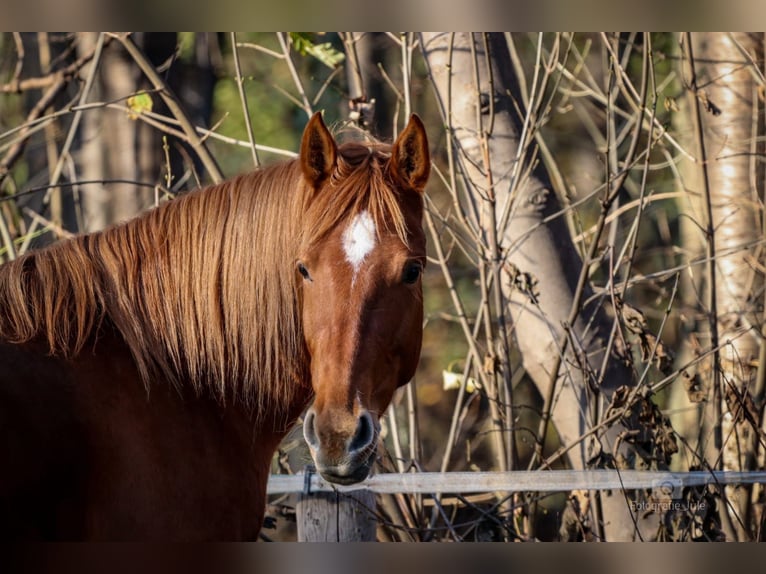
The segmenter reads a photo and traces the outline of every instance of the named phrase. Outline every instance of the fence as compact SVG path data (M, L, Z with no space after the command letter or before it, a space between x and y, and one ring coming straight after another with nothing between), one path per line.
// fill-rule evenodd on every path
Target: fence
M314 472L303 472L293 475L270 475L266 493L271 495L297 493L301 495L297 508L298 538L303 541L355 541L375 539L375 523L367 509L374 506L374 494L429 494L434 495L452 493L472 494L494 492L554 492L580 490L640 489L697 487L712 484L722 485L766 483L766 471L708 471L676 472L664 471L606 470L585 470L489 472L403 473L377 474L356 485L344 486L330 483ZM337 493L355 493L352 497L339 497Z

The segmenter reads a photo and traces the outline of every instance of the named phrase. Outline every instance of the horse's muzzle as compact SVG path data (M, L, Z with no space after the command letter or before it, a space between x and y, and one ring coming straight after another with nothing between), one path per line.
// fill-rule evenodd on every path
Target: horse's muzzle
M356 483L365 479L369 474L375 459L378 431L377 420L365 409L355 420L350 417L345 417L345 424L332 426L327 423L335 418L318 416L313 407L308 410L304 422L304 436L309 447L317 470L327 481L343 485ZM345 431L350 428L350 432Z

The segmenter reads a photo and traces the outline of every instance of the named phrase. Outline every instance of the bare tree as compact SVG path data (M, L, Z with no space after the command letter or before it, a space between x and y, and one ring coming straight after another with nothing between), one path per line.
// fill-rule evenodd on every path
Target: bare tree
M426 33L422 35L423 50L443 114L448 137L464 182L464 194L459 209L463 212L467 233L476 240L485 285L491 285L483 301L495 316L483 316L487 330L493 319L497 328L488 338L489 375L497 374L497 390L490 397L510 397L511 370L508 334L519 350L523 366L545 399L534 460L543 467L541 453L549 418L554 423L573 468L587 468L591 459L599 466L626 468L639 464L637 452L624 439L638 432L629 415L606 424L605 416L618 391L627 392L635 387L616 321L605 314L605 304L620 306L620 293L594 293L589 281L589 268L602 257L600 237L606 219L638 154L639 132L645 125L640 116L635 123L632 144L621 159L622 169L613 174L601 191L601 213L584 261L574 248L561 205L541 158L536 135L550 105L550 89L560 53L555 45L547 60L539 54L532 85L515 73L507 34ZM634 540L639 524L622 492L602 496L603 534L610 540ZM596 451L588 452L585 437L590 434L597 439ZM507 428L514 430L510 417Z
M697 181L700 189L690 190L699 193L698 212L689 214L700 230L707 261L704 311L708 320L703 322L707 348L713 351L706 372L708 394L700 443L701 454L709 468L728 470L754 470L757 466L757 455L763 444L761 427L764 389L763 362L758 360L763 344L763 310L764 306L762 254L763 220L762 208L763 171L761 159L763 152L763 34L729 33L696 33L683 35L685 54L685 80L689 89L691 120L696 135ZM759 494L746 486L726 487L726 504L722 513L723 527L729 539L751 540L757 536L752 511Z

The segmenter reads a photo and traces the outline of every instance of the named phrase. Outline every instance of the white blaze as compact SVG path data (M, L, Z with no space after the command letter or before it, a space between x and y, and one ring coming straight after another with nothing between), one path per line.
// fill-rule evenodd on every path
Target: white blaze
M351 264L355 275L359 270L363 261L375 246L375 224L371 217L367 211L363 211L356 216L345 231L342 238L343 247L347 261Z

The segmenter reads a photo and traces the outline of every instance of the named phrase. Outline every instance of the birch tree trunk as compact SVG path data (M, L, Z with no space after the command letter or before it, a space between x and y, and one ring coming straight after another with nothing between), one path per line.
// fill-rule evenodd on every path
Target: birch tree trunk
M762 166L763 110L759 103L759 90L763 90L763 33L700 33L691 35L691 75L692 121L697 122L698 154L702 199L708 204L707 227L708 254L715 258L707 277L709 294L707 311L713 319L710 328L710 348L721 347L711 372L702 446L707 463L712 467L727 470L754 470L756 465L763 388L756 388L756 366L763 340L763 286L762 247L758 242L763 237L762 206ZM730 519L723 522L727 537L751 541L755 535L751 518L753 492L744 486L726 486Z
M574 469L586 468L589 457L582 435L600 419L604 406L610 403L617 388L633 386L630 370L614 350L606 356L612 325L586 279L583 262L572 243L564 218L556 215L561 209L548 175L538 156L533 134L541 107L539 98L525 109L504 34L422 33L422 48L468 194L466 213L480 214L486 206L490 206L489 218L477 215L469 222L474 228L491 275L497 272L502 286L501 304L510 322L509 326L525 368L545 400L563 445L577 445L569 451L569 462ZM608 540L633 540L636 536L634 517L623 493L615 492L601 497L604 533ZM617 423L598 435L603 455L599 459L601 465L633 466L634 452L614 453L618 435L627 429ZM514 283L520 274L533 278L534 296Z
M79 152L79 163L81 170L82 178L87 181L99 182L107 179L105 165L105 146L101 136L105 114L103 110L95 109L83 115L81 126L82 142ZM95 183L83 187L80 193L82 220L79 227L82 232L89 232L103 229L111 223L111 195L105 184ZM80 32L78 36L77 48L80 55L94 49L97 43L98 33L94 32ZM101 82L94 82L91 94L92 101L99 101L103 100Z

